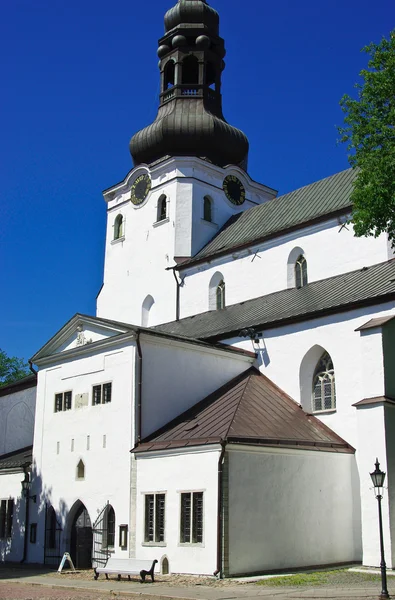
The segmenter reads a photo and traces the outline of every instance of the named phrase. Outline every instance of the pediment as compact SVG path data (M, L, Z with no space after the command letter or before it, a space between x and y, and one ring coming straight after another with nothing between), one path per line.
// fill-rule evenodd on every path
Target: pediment
M33 363L37 363L44 359L65 353L69 354L75 351L87 350L90 346L94 347L99 344L108 341L115 337L133 335L137 329L134 326L104 319L77 314L61 328L31 359Z

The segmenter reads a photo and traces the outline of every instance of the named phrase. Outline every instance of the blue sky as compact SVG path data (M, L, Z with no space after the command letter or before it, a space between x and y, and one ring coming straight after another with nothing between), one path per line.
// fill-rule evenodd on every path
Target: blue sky
M163 32L163 15L176 1L93 0L1 0L2 16L0 27L0 74L2 85L0 100L1 149L0 154L0 258L2 287L0 297L0 347L8 353L28 359L76 312L95 315L95 298L102 282L106 211L101 192L124 178L132 166L127 144L132 134L155 119L159 87L157 41ZM227 52L223 83L223 103L226 120L245 131L250 141L249 173L253 178L284 193L348 167L345 147L337 145L336 125L343 123L338 101L344 93L352 93L359 72L366 64L366 56L359 50L366 44L388 36L395 24L393 0L298 0L257 1L211 0L221 17L221 34L225 39Z

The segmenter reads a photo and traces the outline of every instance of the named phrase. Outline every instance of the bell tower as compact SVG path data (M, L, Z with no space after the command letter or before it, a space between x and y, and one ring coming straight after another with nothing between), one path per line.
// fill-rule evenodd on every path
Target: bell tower
M135 166L144 163L151 163L165 157L174 156L193 156L201 158L221 167L231 164L236 165L246 171L249 143L243 132L227 123L222 113L221 74L225 67L224 57L226 52L223 39L219 35L219 14L204 0L181 0L165 14L165 34L159 41L158 53L161 83L160 103L157 117L152 124L135 134L130 141L130 150Z

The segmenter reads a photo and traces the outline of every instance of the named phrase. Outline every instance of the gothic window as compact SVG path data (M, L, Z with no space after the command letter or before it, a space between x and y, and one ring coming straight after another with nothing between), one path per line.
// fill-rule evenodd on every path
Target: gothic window
M77 465L77 470L76 475L78 480L83 480L85 477L85 467L84 463L81 458Z
M115 512L112 506L108 505L105 511L104 517L103 530L103 535L102 548L114 548L115 542Z
M161 195L158 201L157 212L157 221L162 221L166 219L167 217L167 199L165 195Z
M124 220L123 215L119 214L116 218L114 224L114 240L121 239L124 235Z
M208 297L209 310L216 310L219 308L218 304L220 299L223 304L222 309L225 305L225 288L224 277L221 272L217 271L213 275L210 280L209 285L209 299Z
M307 275L307 262L304 256L300 255L297 259L295 263L295 284L296 288L300 288L308 284Z
M335 377L334 369L332 360L329 354L326 351L322 356L317 365L314 374L313 380L312 403L313 412L318 412L336 409L336 400Z
M164 71L164 91L174 86L175 82L175 65L174 61L170 60L166 65Z
M212 201L210 197L205 195L204 200L204 208L203 206L204 212L203 217L205 221L212 222Z
M54 411L57 412L71 410L72 406L72 394L71 390L66 392L60 393L55 394L55 400Z
M165 542L165 494L161 493L159 494L145 494L145 525L144 542Z
M191 84L195 85L199 83L199 65L197 57L191 55L187 55L184 59L182 63L182 84Z
M221 280L218 285L216 291L216 309L219 310L225 308L225 284L224 280Z
M191 543L195 544L203 542L203 492L194 492L190 493L181 493L181 511L180 534L180 543Z
M94 405L109 403L111 402L112 394L112 382L102 384L93 386L92 403Z

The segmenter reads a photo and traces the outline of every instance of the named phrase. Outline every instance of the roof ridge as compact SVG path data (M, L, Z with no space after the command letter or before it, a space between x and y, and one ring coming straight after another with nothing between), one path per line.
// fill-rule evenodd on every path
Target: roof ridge
M243 389L237 402L235 408L233 412L233 416L230 420L227 430L224 437L225 441L228 438L229 432L235 419L241 403L244 397L252 375L254 375L252 371L256 371L255 367L252 367L248 370L251 371L249 374L245 379Z

